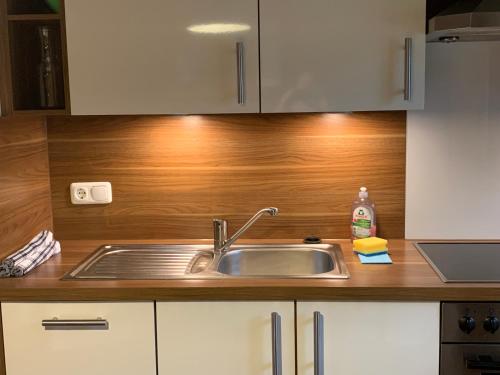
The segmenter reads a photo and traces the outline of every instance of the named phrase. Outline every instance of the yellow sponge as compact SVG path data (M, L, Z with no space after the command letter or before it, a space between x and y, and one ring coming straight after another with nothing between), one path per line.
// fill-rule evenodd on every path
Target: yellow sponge
M366 254L374 253L378 253L387 249L387 245L388 241L384 239L376 237L368 237L370 238L359 239L353 241L354 251L360 252Z

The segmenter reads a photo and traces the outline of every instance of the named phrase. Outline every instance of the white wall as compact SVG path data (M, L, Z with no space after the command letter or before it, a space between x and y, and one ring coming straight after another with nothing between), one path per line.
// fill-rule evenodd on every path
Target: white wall
M406 223L406 238L414 239L500 239L500 41L450 44L428 44L427 57L426 107L424 111L408 111Z

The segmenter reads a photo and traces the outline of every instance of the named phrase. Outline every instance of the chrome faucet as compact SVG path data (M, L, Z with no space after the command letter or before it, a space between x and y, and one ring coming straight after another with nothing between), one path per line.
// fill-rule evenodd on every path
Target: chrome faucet
M265 208L259 211L245 224L235 233L228 240L227 228L227 224L228 224L226 220L216 219L213 220L214 230L214 251L217 253L222 253L227 252L232 244L245 232L263 215L267 213L271 216L277 216L279 211L278 208L270 207L269 208Z

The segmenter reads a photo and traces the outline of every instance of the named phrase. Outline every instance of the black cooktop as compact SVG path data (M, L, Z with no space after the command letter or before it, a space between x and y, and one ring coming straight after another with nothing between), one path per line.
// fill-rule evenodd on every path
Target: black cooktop
M429 263L444 282L478 282L482 283L493 282L500 282L500 243L417 243L416 247Z

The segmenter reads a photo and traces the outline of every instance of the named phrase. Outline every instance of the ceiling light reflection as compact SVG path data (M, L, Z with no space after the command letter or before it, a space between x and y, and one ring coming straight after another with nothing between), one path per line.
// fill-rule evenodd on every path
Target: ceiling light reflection
M232 23L212 23L208 24L200 24L189 26L187 29L191 32L195 33L210 34L214 34L233 33L247 31L251 29L250 25L246 24Z

